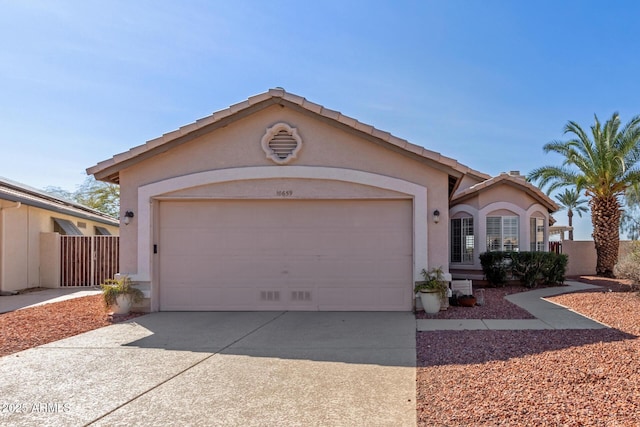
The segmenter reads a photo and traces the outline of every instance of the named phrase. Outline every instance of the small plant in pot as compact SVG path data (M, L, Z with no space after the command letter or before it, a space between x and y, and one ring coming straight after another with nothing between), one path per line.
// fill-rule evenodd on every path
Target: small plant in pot
M456 292L449 300L451 306L472 307L476 305L481 305L477 303L477 298L473 295L463 295L460 291L456 291Z
M139 289L134 287L128 276L124 276L114 279L109 279L100 285L102 290L105 303L106 306L113 308L113 314L126 314L130 312L131 306L132 304L141 302L144 297L143 292Z
M457 301L459 306L466 307L474 307L476 304L476 300L475 296L471 295L462 295L457 297Z
M426 313L435 314L440 311L441 303L442 299L446 298L447 294L448 286L441 267L437 267L429 270L423 269L421 273L425 280L416 282L415 285L414 291L420 295L422 304Z

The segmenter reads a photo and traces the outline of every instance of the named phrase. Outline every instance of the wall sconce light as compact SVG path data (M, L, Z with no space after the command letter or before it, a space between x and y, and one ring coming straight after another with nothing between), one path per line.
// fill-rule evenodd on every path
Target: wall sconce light
M439 210L435 209L433 213L433 219L435 223L439 223L440 218L440 214Z
M126 211L124 217L123 221L125 225L129 225L129 224L131 220L134 216L134 212L132 211Z

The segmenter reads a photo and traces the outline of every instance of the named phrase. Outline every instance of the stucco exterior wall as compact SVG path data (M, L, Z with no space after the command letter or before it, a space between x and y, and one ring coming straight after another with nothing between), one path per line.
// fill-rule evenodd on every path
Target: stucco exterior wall
M498 185L492 188L488 188L478 194L478 204L481 209L494 203L508 201L514 205L526 210L532 205L536 203L534 199L523 191L506 184Z
M0 285L2 290L9 291L29 287L29 284L35 282L33 286L37 286L37 275L33 277L34 267L30 268L29 261L31 238L28 227L29 221L28 209L24 207L14 208L8 208L12 204L8 203L2 207L0 213L2 224L2 247L0 263Z
M562 252L568 256L568 260L566 276L596 275L596 268L597 258L594 241L576 241L566 240L562 242ZM621 241L619 247L619 260L631 250L633 241Z
M335 168L338 175L341 169L356 170L400 179L426 187L428 212L438 209L441 213L440 224L434 224L428 217L428 260L424 260L424 266L448 266L448 174L370 141L291 108L275 105L230 125L120 171L121 209L136 211L138 204L138 189L144 185L198 172L253 167L282 167L267 159L260 142L267 128L279 122L284 122L297 129L302 139L302 148L291 165L298 167L324 167ZM300 180L289 178L285 180L257 180L220 184L180 190L168 195L210 198L225 197L242 197L277 198L277 192L284 184L297 198L338 198L345 197L396 198L409 197L393 191L347 183L337 180ZM121 269L123 273L135 274L137 269L138 245L136 229L138 225L137 215L129 226L121 228Z
M548 248L548 226L549 214L547 209L541 205L531 196L525 192L507 184L497 184L490 188L486 188L461 202L452 206L450 210L450 217L457 218L470 215L474 220L474 261L470 263L451 263L450 268L458 272L457 277L468 277L459 272L469 270L469 278L477 278L477 272L481 270L479 255L487 250L486 231L486 217L491 216L519 216L519 247L521 251L529 251L531 242L530 229L530 217L544 218L547 229L544 247Z
M41 256L47 256L46 251L43 255L40 246L40 233L52 233L54 229L53 217L71 221L76 225L80 222L86 224L86 228L79 228L86 235L95 235L95 226L105 227L114 235L118 235L118 227L71 216L23 204L17 208L15 202L0 201L0 290L7 291L13 291L26 288L42 286L40 279L40 266Z

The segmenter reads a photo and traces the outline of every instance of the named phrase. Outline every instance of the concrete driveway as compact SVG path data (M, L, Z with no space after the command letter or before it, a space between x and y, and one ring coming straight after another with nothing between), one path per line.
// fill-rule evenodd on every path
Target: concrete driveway
M163 312L144 316L131 323L113 325L12 355L0 358L0 424L20 426L71 425L117 426L148 425L337 426L410 426L416 423L415 400L415 319L412 313L224 312Z

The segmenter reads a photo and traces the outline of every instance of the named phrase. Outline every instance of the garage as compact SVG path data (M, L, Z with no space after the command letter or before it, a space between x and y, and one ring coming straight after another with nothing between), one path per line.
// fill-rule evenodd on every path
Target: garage
M155 258L159 275L159 309L167 311L243 310L404 311L412 309L413 257L413 208L411 199L327 200L163 200L158 203L158 253Z
M491 178L454 160L276 87L107 159L86 170L100 180L120 185L120 273L128 275L145 294L140 311L261 311L265 310L334 311L412 311L414 304L413 283L422 279L421 269L441 266L448 273L449 259L449 205L453 193Z

